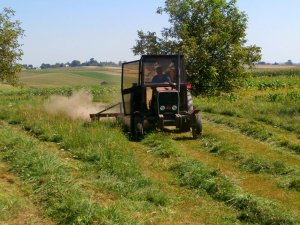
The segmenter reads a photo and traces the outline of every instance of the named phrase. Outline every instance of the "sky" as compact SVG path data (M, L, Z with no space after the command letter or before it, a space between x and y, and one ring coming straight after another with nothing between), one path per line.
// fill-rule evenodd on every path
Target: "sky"
M140 58L133 55L131 48L135 45L137 37L137 30L160 32L163 27L169 27L168 16L155 14L157 7L164 6L164 0L58 0L0 0L0 11L5 7L10 7L17 12L14 18L20 20L26 36L20 40L24 54L21 63L39 66L43 63L65 63L73 60L88 61L91 57L99 61L130 61ZM237 0L237 7L248 15L247 45L256 45L262 48L262 61L271 62L284 62L291 60L296 63L300 63L300 12L300 0Z

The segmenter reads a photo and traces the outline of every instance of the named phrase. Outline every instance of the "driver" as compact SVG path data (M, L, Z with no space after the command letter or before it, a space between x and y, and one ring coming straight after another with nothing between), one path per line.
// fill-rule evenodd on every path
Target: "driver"
M157 75L154 76L152 80L152 83L172 83L171 79L169 75L163 74L163 68L160 66L159 65L156 69L156 71Z

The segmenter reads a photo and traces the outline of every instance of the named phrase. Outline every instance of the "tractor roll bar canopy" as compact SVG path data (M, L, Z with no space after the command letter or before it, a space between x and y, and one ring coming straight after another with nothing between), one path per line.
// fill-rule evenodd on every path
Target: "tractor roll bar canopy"
M155 86L155 84L151 81L153 81L153 77L155 77L159 72L163 74L161 75L169 78L172 83L180 84L185 82L185 76L183 68L183 56L181 55L143 55L141 58L141 62L140 67L141 65L141 72L140 70L141 76L141 81L142 85L147 86ZM167 84L159 83L159 86L170 86ZM160 71L157 71L159 67Z

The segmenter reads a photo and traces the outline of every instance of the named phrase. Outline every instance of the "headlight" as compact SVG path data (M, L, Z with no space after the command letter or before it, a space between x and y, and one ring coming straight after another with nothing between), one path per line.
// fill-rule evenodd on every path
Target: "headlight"
M177 110L177 106L175 105L173 105L172 108L173 111Z
M163 104L161 107L160 105L160 110L163 111L165 110L165 106Z

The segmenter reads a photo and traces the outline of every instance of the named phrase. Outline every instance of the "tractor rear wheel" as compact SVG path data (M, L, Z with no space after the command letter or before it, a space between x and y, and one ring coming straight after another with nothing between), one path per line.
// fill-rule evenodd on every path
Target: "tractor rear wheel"
M192 131L193 139L196 139L201 136L202 132L202 123L200 114L196 114L194 118L193 124L192 127Z
M133 126L134 130L133 131L134 139L137 141L142 139L144 134L143 125L143 119L139 116L135 116L134 119Z

